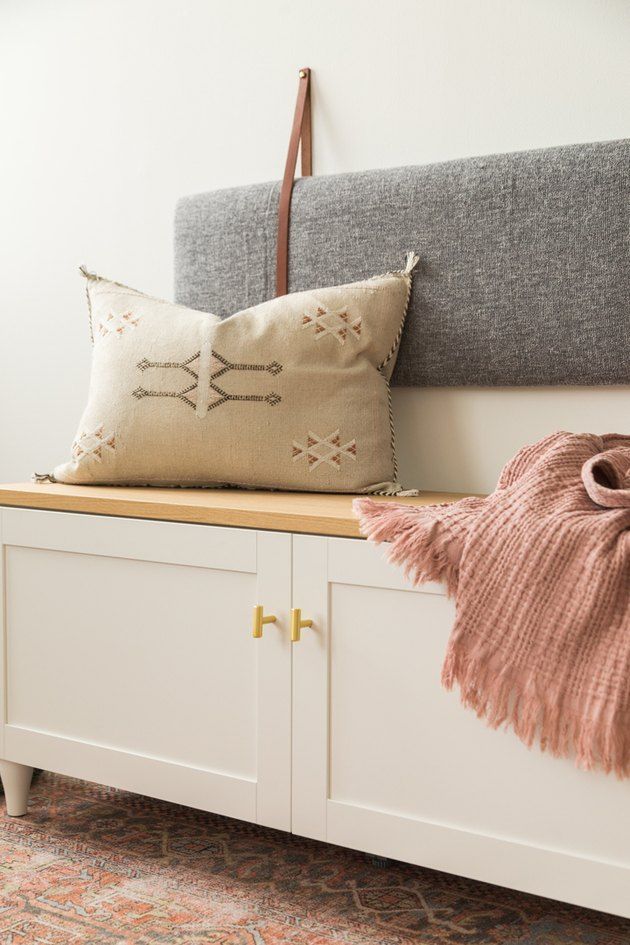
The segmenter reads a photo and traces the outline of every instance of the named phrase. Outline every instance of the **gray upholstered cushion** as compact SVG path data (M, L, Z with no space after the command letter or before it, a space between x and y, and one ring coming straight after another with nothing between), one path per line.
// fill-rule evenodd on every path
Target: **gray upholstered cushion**
M624 140L454 161L442 164L303 179L296 182L293 199L290 251L290 290L344 283L395 267L405 250L413 248L422 256L393 383L405 386L466 385L614 384L630 382L628 197L630 193L630 141ZM280 184L270 183L187 197L177 204L175 235L177 302L226 316L274 295L276 215Z

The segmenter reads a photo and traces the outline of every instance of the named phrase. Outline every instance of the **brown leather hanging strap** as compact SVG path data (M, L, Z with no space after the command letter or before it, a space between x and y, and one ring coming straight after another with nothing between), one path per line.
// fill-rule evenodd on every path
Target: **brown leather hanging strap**
M302 176L312 176L312 144L311 121L310 80L310 68L304 68L299 71L299 85L293 123L280 195L278 218L276 279L276 297L288 294L288 258L291 199L297 161L298 150L301 142L301 168Z

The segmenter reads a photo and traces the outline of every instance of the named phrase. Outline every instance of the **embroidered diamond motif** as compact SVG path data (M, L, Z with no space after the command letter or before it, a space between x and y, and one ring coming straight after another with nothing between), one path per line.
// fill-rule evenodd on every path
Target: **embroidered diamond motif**
M73 443L72 448L72 456L75 462L84 462L91 457L101 463L103 451L114 451L116 446L114 433L105 433L103 423L91 432L82 432Z
M346 308L336 311L328 310L319 303L314 314L306 311L302 317L302 328L314 328L315 340L329 334L336 338L340 345L344 345L348 336L358 338L360 337L362 328L362 317L358 316L351 320L351 316Z
M356 460L357 448L355 438L342 445L339 428L323 438L309 430L305 446L293 440L292 449L292 455L293 463L305 457L310 472L315 470L322 462L340 471L342 457L346 457L352 460Z
M117 316L110 312L105 319L100 321L98 329L100 335L104 337L110 334L115 334L118 338L123 334L125 330L136 328L142 316L136 316L129 311Z

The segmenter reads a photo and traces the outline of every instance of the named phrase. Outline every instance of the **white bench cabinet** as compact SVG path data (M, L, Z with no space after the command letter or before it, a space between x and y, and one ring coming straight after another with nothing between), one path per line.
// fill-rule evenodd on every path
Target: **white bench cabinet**
M290 820L291 645L287 632L291 571L291 537L280 533L6 508L0 511L4 560L4 690L1 758L288 830ZM252 637L252 608L256 603L274 607L278 623L265 625L261 639Z
M4 588L0 768L14 813L23 813L31 765L279 828L318 839L630 917L630 784L526 748L511 733L490 730L440 685L440 669L455 609L439 584L414 588L385 560L383 551L358 538L348 499L336 498L205 494L199 501L209 518L221 518L229 502L240 528L10 507L0 508ZM252 609L257 604L278 618L252 637ZM189 494L174 490L167 500L177 504L177 515L191 515ZM137 514L155 515L155 500L134 491ZM308 625L291 644L291 610Z

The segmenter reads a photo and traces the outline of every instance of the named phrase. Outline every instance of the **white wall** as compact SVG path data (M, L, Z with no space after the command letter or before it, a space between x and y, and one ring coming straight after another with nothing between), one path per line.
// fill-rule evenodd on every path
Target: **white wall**
M622 0L241 0L0 0L1 173L0 480L24 479L65 459L86 393L90 348L79 263L159 296L172 294L172 212L180 194L281 176L299 65L314 68L314 172L323 173L434 161L468 155L629 136L630 4ZM396 399L404 471L426 487L490 489L499 463L519 444L556 426L627 429L628 391L600 392L398 392Z

